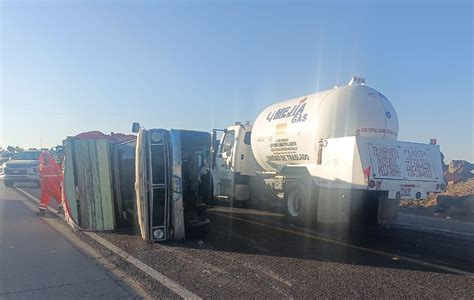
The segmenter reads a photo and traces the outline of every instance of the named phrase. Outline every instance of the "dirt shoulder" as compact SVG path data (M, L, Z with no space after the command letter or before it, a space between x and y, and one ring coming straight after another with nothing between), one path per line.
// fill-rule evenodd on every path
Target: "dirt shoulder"
M474 177L465 181L449 184L445 193L429 196L426 200L402 200L400 204L400 212L418 215L457 220L474 222Z

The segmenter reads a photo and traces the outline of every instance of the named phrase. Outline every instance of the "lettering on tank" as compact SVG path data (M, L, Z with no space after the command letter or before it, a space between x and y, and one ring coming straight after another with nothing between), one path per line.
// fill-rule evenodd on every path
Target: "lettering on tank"
M379 128L357 128L355 132L356 136L361 135L361 133L382 133L398 136L398 133L395 131L389 129Z
M279 139L276 139L275 142L270 143L270 150L273 154L266 157L268 161L305 161L310 160L309 155L305 153L298 153L299 149L296 141L292 141L287 138L283 138Z
M272 153L277 153L284 152L295 153L298 149L297 142L295 141L291 141L287 138L283 138L285 139L279 139L275 140L275 142L270 143L270 149Z
M377 166L378 176L391 177L401 177L401 171L397 161L400 158L397 148L383 146L379 146L371 145L372 151L377 161Z
M276 154L272 155L266 156L267 160L270 161L305 161L309 160L309 155L307 154Z
M266 119L270 122L274 120L284 119L287 118L291 118L291 123L297 123L306 121L307 117L307 113L304 113L305 110L307 97L304 97L298 104L291 106L283 107L273 111L269 112Z
M405 149L404 151L407 174L409 177L422 178L433 178L432 166L428 158L428 155L426 151L422 150L409 149Z

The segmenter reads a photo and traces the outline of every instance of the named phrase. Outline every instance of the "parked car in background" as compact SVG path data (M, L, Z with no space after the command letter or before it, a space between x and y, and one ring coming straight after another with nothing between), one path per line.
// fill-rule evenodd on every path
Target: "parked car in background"
M4 185L9 187L13 186L17 182L36 182L39 186L39 157L42 150L31 150L29 151L25 151L14 154L9 161L5 162L2 166L4 178Z
M2 152L4 153L0 153L0 165L4 163L10 159L14 154L15 153L9 152Z

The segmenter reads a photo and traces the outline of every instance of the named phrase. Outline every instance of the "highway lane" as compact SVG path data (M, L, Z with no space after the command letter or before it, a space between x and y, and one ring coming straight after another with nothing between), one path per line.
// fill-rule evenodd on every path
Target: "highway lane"
M254 210L223 207L215 207L208 210L212 224L211 232L204 238L180 243L151 244L140 239L136 233L136 228L112 233L100 233L101 236L201 297L422 297L448 298L474 296L474 279L460 274L473 271L473 242L470 238L409 230L401 228L364 229L345 226L331 226L303 229L287 224L281 215ZM157 295L163 295L163 287L138 270L99 245L94 245L107 257ZM37 189L27 188L29 192L39 194Z
M36 216L28 206L31 203L13 189L4 187L1 183L0 188L0 299L64 299L79 298L108 299L112 298L133 299L142 295L102 267L89 255L80 251L46 222L42 219ZM50 216L49 221L56 219L61 224L65 224L58 218Z

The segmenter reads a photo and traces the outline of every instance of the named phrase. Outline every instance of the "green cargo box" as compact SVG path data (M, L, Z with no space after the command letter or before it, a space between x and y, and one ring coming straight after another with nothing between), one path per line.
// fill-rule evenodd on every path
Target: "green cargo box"
M112 155L113 143L103 139L91 140L68 138L64 143L66 149L65 166L65 179L64 186L71 210L71 216L77 225L85 229L102 230L113 230L116 226L114 209L112 180L113 180L111 165L112 165Z

